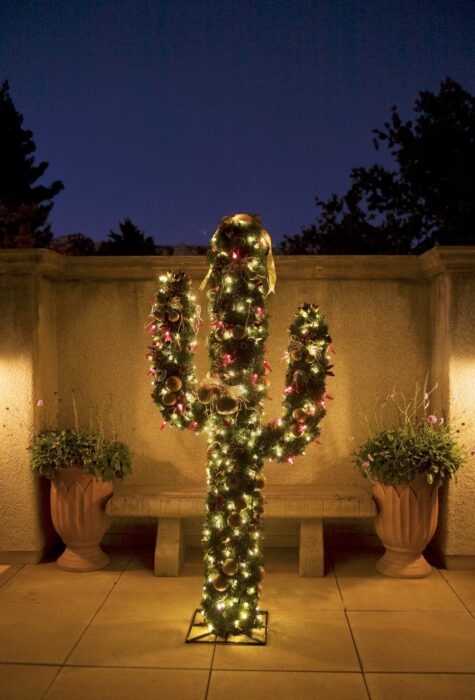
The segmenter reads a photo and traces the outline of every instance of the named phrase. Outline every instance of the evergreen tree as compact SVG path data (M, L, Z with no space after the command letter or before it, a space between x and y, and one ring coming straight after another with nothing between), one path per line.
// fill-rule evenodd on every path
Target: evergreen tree
M139 229L129 218L126 218L119 223L119 234L111 230L107 240L101 244L99 253L105 255L156 255L155 243L151 237L145 237L144 232Z
M9 93L9 85L6 80L0 89L0 247L42 247L47 245L52 237L51 228L48 220L53 204L52 200L63 188L62 182L58 180L48 186L35 183L44 175L49 165L45 161L35 164L34 154L36 149L32 132L23 128L23 116L16 110Z
M374 148L387 147L395 161L395 167L391 170L377 164L369 168L358 167L351 170L351 187L342 197L334 194L327 200L315 199L320 210L315 224L303 230L301 234L284 238L281 249L286 253L357 253L376 254L421 252L437 245L475 245L475 98L454 81L448 78L441 83L439 94L423 90L414 104L415 120L402 121L396 106L392 108L391 118L382 129L374 130Z

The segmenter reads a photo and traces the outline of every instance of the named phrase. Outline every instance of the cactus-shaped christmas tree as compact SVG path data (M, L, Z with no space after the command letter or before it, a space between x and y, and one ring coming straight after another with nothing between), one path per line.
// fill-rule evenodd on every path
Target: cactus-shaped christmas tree
M207 377L197 384L193 360L197 331L201 323L188 276L181 272L169 272L160 276L151 312L152 319L147 329L154 339L149 351L154 400L161 410L165 424L208 434L207 499L203 536L205 571L202 608L209 631L226 638L233 634L250 634L262 624L258 607L261 580L263 576L260 521L264 508L264 485L263 464L265 458L292 463L294 456L304 453L307 446L318 439L320 421L326 410L325 377L332 373L329 352L331 348L327 327L317 305L302 304L291 323L282 417L263 426L262 415L270 368L265 356L265 342L269 331L265 299L275 280L270 239L258 216L239 214L222 220L212 239L208 255L210 266L205 283L208 287L210 327L208 342L210 367Z

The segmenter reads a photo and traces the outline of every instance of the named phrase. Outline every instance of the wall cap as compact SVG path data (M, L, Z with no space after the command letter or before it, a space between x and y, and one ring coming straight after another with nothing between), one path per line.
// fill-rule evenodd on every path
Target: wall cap
M396 255L341 255L275 256L277 279L305 280L314 279L423 279L445 273L475 273L475 246L436 247L418 256ZM65 256L47 249L0 249L0 274L36 274L55 279L72 280L124 280L151 281L160 273L169 269L183 269L194 279L201 279L205 276L208 266L205 256Z

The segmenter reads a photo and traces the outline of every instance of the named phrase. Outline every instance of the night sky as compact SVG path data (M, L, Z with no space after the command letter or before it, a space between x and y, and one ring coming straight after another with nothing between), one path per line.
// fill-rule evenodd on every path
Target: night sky
M206 244L221 216L241 211L260 213L275 242L284 234L297 233L316 218L315 197L346 190L351 166L370 164L381 158L373 149L371 129L383 125L394 103L407 118L420 89L436 90L447 75L475 94L475 2L450 0L355 2L336 0L147 1L2 0L0 7L0 80L9 79L11 94L37 144L37 157L51 163L43 182L61 179L66 189L56 198L51 219L55 235L80 232L102 241L122 218L129 217L159 244L175 242Z

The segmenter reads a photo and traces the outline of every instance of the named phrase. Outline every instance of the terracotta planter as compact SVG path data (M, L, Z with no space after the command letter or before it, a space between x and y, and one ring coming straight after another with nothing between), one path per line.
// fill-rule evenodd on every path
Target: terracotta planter
M72 467L57 470L57 474L51 484L51 511L54 527L66 545L66 549L57 561L57 566L61 569L73 571L90 571L103 568L108 564L109 558L100 547L100 543L109 525L110 520L105 511L106 502L111 497L113 488L111 481L104 481L99 477L86 473L80 468Z
M419 475L409 483L392 486L375 483L373 487L373 496L378 507L378 513L375 521L376 531L385 546L386 552L377 564L377 570L387 576L402 578L420 578L430 575L431 567L424 557L422 553L434 535L438 518L438 487L427 484L423 475Z

